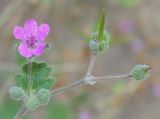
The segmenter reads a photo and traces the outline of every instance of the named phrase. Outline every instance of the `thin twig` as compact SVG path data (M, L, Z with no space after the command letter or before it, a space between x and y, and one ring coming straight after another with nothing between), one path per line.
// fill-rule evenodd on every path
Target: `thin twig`
M56 95L61 94L71 89L82 86L82 85L86 84L84 80L82 79L80 80L79 80L73 83L69 84L65 86L52 91L51 92L51 96L55 96Z
M96 77L96 79L101 80L112 79L116 79L127 78L131 78L132 76L132 75L128 73L129 74L124 74L113 76L108 76L100 77Z
M85 84L85 83L84 79L80 79L82 80L78 80L77 82L73 83L70 84L60 88L51 92L52 97L53 96L64 92L67 90L69 90L75 87L77 87ZM97 57L97 55L98 54L92 53L90 62L87 70L86 77L92 74L94 65L96 61Z
M51 94L51 96L55 96L56 95L61 94L71 89L79 87L84 85L87 84L84 80L85 79L81 79L73 83L69 84L65 86L52 91ZM104 80L119 79L125 78L129 78L133 77L129 74L121 74L123 75L111 76L97 77L95 77L95 80L100 81L100 80Z
M82 85L86 84L85 79L84 81L85 78L82 79L70 84L60 88L52 91L51 94L51 96L54 96L65 92L76 87L82 86ZM86 75L85 77L86 77L92 74L93 70L93 67L96 61L97 55L97 54L92 53L90 62L87 70Z
M92 74L93 70L93 68L95 64L97 58L97 54L96 53L92 53L91 55L91 59L86 73L85 77L90 76Z

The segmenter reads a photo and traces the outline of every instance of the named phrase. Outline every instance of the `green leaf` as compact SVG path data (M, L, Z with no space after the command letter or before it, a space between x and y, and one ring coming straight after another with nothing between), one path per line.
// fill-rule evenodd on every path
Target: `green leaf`
M49 78L47 79L43 82L43 83L40 88L49 89L51 88L55 81L55 79L53 78Z
M28 80L27 82L27 77L24 73L23 75L21 74L17 74L15 77L16 82L17 86L23 88L25 91L27 88L27 84Z
M100 21L98 35L98 40L100 41L104 39L104 35L105 21L105 13L104 8L101 12Z
M41 88L50 89L52 86L54 82L54 79L48 77L51 71L51 68L49 67L48 66L46 63L40 63L32 62L32 76L31 74L32 80L32 90L36 90L37 91ZM28 64L25 64L22 68L22 72L21 74L17 74L16 77L15 76L17 86L19 86L26 90L29 84L29 77L28 75L29 71Z

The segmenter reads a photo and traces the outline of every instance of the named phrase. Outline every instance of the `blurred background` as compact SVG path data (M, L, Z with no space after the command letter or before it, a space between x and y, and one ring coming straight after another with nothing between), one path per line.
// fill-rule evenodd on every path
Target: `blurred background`
M47 61L53 68L52 76L56 77L57 81L53 89L63 86L69 83L80 79L84 77L90 58L90 52L87 44L91 34L94 30L95 25L99 16L99 13L102 8L105 8L106 14L106 25L107 31L111 33L112 37L111 45L107 52L100 54L96 63L94 71L95 76L117 75L124 73L128 73L135 64L149 64L152 68L149 79L144 81L136 81L123 79L117 80L110 80L99 82L93 86L89 86L87 85L67 92L52 98L48 105L39 108L33 112L29 112L23 119L160 119L160 83L159 79L160 75L159 71L160 69L160 52L160 15L158 11L160 10L160 0L0 0L0 119L12 119L15 114L21 105L21 103L11 100L8 96L8 91L11 86L15 85L14 77L15 73L19 72L25 61L22 57L20 57L14 47L16 42L12 34L15 25L20 25L22 26L26 19L35 18L40 23L48 23L51 27L51 32L45 41L50 43L51 47L45 54L37 59L39 61Z

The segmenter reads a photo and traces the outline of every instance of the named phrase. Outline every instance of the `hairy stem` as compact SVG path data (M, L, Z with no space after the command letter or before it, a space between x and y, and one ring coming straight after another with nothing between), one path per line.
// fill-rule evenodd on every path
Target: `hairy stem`
M26 112L27 114L27 107L23 104L17 113L14 117L14 119L21 119L25 114Z
M96 53L92 53L90 62L88 68L88 69L85 76L86 77L91 75L93 71L93 68L95 64L97 58L97 54Z
M63 87L56 89L52 91L51 92L51 96L53 97L59 94L61 94L72 89L82 86L86 84L88 84L83 80L85 79L81 79L73 83L71 83ZM121 74L123 75L111 76L97 77L94 78L98 81L108 80L115 79L129 78L133 77L129 74ZM22 105L22 106L16 115L14 119L20 119L26 114L28 110L25 106L26 105Z
M30 58L28 60L28 79L29 79L28 92L29 96L31 96L32 84L32 62Z
M112 76L107 76L101 77L97 77L95 78L99 80L103 80L110 79L108 80L115 79L127 78L131 78L132 76L132 75L128 73L129 74L124 74Z
M85 79L81 79L73 83L69 84L65 86L52 91L51 94L51 96L53 96L64 93L65 92L74 88L76 88L84 85L87 84L84 80ZM95 80L99 81L101 80L105 80L118 79L125 78L129 78L133 77L129 74L121 74L123 75L111 76L97 77L95 77Z
M82 80L79 80L73 83L71 83L63 87L56 89L52 91L51 92L51 96L53 96L64 93L65 92L74 88L81 86L85 84L85 81L81 79Z
M51 90L51 95L52 97L70 90L84 85L87 84L85 80L86 77L92 75L93 69L95 63L97 58L97 54L92 53L91 58L86 74L84 78L77 81L73 83L71 83L63 87L56 89L52 91ZM129 74L122 74L124 75L113 76L97 77L95 77L95 80L99 81L99 80L114 79L128 78L133 77ZM16 115L14 119L21 119L28 110L25 106L26 105L22 105L21 109L19 111ZM31 72L30 74L30 81L32 77L31 76ZM30 82L31 84L33 83L31 82ZM31 71L31 69L29 70Z

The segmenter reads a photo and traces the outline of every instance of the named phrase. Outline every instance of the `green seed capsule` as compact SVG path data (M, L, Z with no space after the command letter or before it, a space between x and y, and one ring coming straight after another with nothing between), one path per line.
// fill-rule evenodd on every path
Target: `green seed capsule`
M33 111L34 110L40 105L38 100L37 97L35 97L34 95L30 97L26 103L27 104L25 104L28 109L29 110Z
M135 65L131 71L131 74L134 79L137 80L144 80L148 78L150 67L147 65L136 65L136 67Z
M50 91L46 89L41 89L37 92L36 96L40 104L41 105L45 105L49 102L50 96Z
M18 101L23 99L25 96L25 91L20 87L12 87L9 91L9 96L13 99Z

